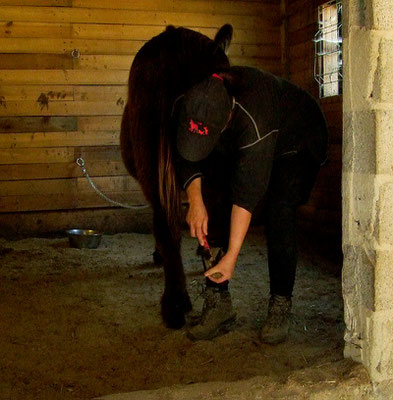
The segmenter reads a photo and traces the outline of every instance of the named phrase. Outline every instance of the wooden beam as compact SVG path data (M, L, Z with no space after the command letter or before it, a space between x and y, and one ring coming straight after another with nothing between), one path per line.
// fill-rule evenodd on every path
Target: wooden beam
M6 181L36 179L47 179L66 178L79 177L83 176L81 168L76 165L75 160L64 163L59 162L53 163L25 164L0 165L0 180ZM121 160L103 160L93 161L87 158L87 164L88 172L91 177L100 176L115 176L127 174L126 168Z
M3 182L0 188L0 197L15 196L38 195L47 194L62 194L73 193L74 195L81 194L90 194L95 192L85 177L76 177L78 178L56 179L47 179L23 180ZM138 183L133 178L128 175L123 176L102 176L94 178L94 183L97 188L104 192L115 192L120 190L129 191L141 190Z
M6 21L30 22L77 23L122 24L157 25L161 26L171 24L177 26L206 27L214 27L218 28L226 23L230 23L236 28L250 29L258 31L267 28L275 28L277 25L277 21L273 15L262 16L256 15L215 14L191 13L159 11L154 10L150 11L87 8L51 7L26 7L0 6L0 10L1 20Z
M34 101L51 103L56 102L85 101L115 101L128 99L128 89L127 85L107 85L103 86L83 85L56 85L54 84L50 86L46 85L4 85L0 87L0 96L5 104L9 101Z
M33 101L9 101L5 103L7 107L0 107L0 116L5 116L16 117L20 115L27 116L75 116L86 115L90 116L95 115L113 115L122 116L125 102L121 97L117 100L113 100L112 102L102 101L58 101L52 102L47 100L45 96L43 100Z
M118 145L120 140L119 138L120 134L119 131L107 131L87 132L80 131L76 132L43 132L21 133L4 133L0 134L0 148L4 149L19 148L25 148L28 152L28 148L47 147L52 147L61 146L65 147L78 146L96 146L103 145L105 146Z
M112 130L120 130L121 122L121 117L117 116L89 116L85 117L82 116L78 117L78 122L77 126L80 131L91 131Z
M0 213L7 212L35 211L40 210L69 210L81 208L113 207L113 205L95 193L88 194L68 193L60 194L43 194L19 196L12 196L2 197L0 204ZM106 193L107 196L115 201L127 204L147 204L141 191L116 191Z
M40 7L45 6L64 7L68 7L72 6L72 0L0 0L0 6L33 6Z
M89 146L67 147L31 148L22 148L0 149L0 165L15 164L24 164L59 163L73 163L78 157L83 157L86 162L102 160L102 161L106 161L110 160L115 161L120 161L121 159L120 149L118 145L116 146Z
M152 209L150 208L139 210L131 210L120 208L107 207L106 208L56 211L40 211L0 213L0 236L8 239L40 234L62 233L65 238L65 229L78 228L95 229L105 233L126 232L137 232L152 233Z
M0 117L0 133L5 132L5 133L10 132L16 133L17 132L47 132L70 131L77 131L77 117L74 116L70 117Z
M49 38L72 38L72 28L73 28L71 23L48 23L30 22L26 22L2 21L0 24L0 38L40 38L44 37Z
M84 70L8 70L2 70L0 76L0 84L3 85L84 85L126 85L128 81L129 72L127 71Z
M158 2L155 0L118 0L114 2L110 0L73 0L73 7L88 8L110 9L129 10L171 11L176 10L180 10L185 13L202 14L217 14L224 13L228 15L255 15L268 18L276 18L278 14L278 10L279 6L275 3L269 2L269 3L258 1L242 1L226 0L224 7L222 1L212 0L161 0Z

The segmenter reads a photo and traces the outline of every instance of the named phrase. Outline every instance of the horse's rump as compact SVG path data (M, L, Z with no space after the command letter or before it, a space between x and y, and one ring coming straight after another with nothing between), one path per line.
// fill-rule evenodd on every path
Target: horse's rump
M161 207L168 217L168 223L177 223L180 216L180 190L174 169L174 157L173 153L175 136L175 130L172 126L171 119L172 108L176 98L192 86L210 74L229 67L229 62L222 48L214 41L202 34L182 27L176 28L168 26L166 30L149 41L139 50L132 65L129 78L129 98L125 114L128 122L122 121L121 143L123 159L130 173L137 178L148 201L152 203L154 207Z

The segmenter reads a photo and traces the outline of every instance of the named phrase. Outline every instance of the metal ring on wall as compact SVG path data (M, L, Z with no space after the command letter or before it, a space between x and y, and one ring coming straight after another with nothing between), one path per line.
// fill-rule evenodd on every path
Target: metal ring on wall
M81 54L80 55L80 51L78 49L74 49L71 53L71 56L75 59L79 59Z

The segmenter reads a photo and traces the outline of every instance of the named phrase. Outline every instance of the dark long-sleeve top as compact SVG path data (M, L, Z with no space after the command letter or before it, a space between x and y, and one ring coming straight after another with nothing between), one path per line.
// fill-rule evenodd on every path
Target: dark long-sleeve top
M231 174L231 190L233 203L251 212L266 192L274 159L297 153L307 148L318 163L323 163L326 158L327 144L327 133L326 122L318 104L313 97L303 90L287 81L263 71L247 67L233 67L230 72L235 76L233 89L234 107L230 124L222 134L216 148L231 159L232 169L227 172ZM204 175L203 162L190 162L179 157L175 167L184 190L196 178Z

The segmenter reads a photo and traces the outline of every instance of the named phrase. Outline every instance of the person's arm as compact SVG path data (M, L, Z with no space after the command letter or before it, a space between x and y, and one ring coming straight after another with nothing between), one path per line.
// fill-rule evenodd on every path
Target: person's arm
M201 185L202 185L202 178L203 174L201 168L200 163L188 161L177 155L175 162L175 167L181 187L186 193L189 205L186 220L190 228L190 233L192 237L197 237L200 244L204 245L204 235L207 235L207 212L203 201Z
M191 237L197 237L200 245L204 245L205 236L208 234L208 215L203 201L201 184L202 186L202 181L201 177L197 177L190 182L186 189L187 199L188 197L189 208L187 213L186 220L190 228L190 233Z
M235 204L232 206L229 245L228 250L216 266L205 272L205 274L212 282L221 283L230 279L233 275L237 259L249 227L252 214L247 210ZM216 273L222 273L221 277L217 279L211 276Z

